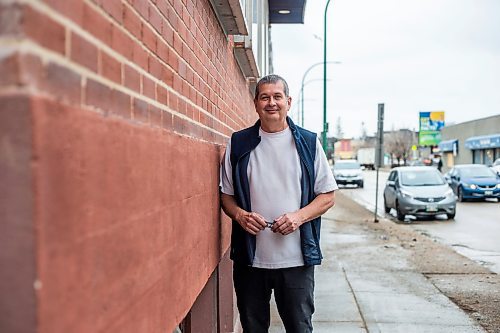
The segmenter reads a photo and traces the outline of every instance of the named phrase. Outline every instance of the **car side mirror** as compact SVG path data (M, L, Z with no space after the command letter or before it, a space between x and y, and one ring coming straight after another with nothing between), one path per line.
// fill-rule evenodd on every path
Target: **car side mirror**
M390 180L388 181L387 182L387 186L391 187L395 187L395 181Z

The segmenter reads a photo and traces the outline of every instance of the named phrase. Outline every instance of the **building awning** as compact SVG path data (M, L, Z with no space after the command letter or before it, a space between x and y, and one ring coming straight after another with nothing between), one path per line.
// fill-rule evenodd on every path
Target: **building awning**
M477 136L469 138L465 141L465 147L472 150L476 149L480 149L495 148L500 147L500 133L496 134L480 136Z
M452 140L441 141L438 145L439 148L441 152L451 152L455 150L456 151L458 147L458 140L456 139L450 139Z
M300 23L304 23L304 14L305 10L306 0L268 0L269 8L269 24L283 23L287 24ZM280 11L285 11L286 14L281 14Z

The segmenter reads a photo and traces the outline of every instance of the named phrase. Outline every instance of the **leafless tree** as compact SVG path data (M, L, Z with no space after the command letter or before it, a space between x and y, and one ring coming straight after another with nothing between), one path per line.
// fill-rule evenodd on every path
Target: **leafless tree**
M337 139L341 139L344 138L344 133L342 127L341 121L341 117L338 117L337 120L335 128L335 136Z
M407 129L393 130L384 134L384 148L386 153L390 154L391 160L391 164L394 164L394 159L398 160L397 161L397 165L399 165L402 159L405 166L407 161L411 154L411 149L413 145L417 144L417 140L415 132Z

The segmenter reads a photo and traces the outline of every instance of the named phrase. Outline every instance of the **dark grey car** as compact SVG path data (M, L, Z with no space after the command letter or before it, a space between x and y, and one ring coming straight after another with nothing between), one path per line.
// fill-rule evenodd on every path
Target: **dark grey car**
M404 221L406 215L413 215L417 217L433 217L440 214L446 214L449 219L454 219L456 211L456 198L452 190L437 169L429 166L417 166L415 167L397 167L392 170L390 174L384 190L384 204L385 212L389 214L391 207L396 210L398 220Z

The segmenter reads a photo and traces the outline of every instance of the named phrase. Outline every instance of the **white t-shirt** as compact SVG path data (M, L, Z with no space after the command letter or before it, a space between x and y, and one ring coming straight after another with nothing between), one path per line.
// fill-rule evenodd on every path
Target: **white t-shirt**
M259 128L261 141L251 153L247 170L250 188L250 194L252 211L258 213L264 217L266 221L271 222L283 214L300 210L301 191L300 180L302 176L300 165L300 160L290 128L288 126L285 130L275 133L268 133ZM299 229L285 236L266 228L258 233L256 237L256 251L252 267L269 268L283 268L300 266L304 265L301 247ZM314 188L314 194L330 192L338 188L331 171L325 155L318 140L316 146L316 157L314 163L316 178ZM234 195L232 179L232 170L230 158L231 144L229 140L221 167L221 184L222 192L229 195Z

